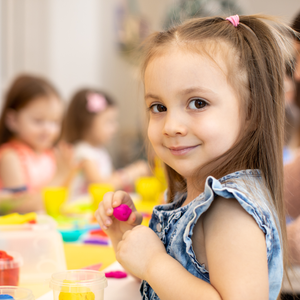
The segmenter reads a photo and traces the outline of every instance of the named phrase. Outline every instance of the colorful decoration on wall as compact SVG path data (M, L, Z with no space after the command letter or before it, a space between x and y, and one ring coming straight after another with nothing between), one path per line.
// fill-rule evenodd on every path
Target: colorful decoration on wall
M116 26L118 42L118 47L122 55L131 63L136 64L138 60L138 55L139 53L138 48L141 43L149 33L149 26L147 21L145 17L141 14L139 9L137 0L123 0L117 8L116 15L116 19L117 21Z
M218 15L221 16L225 16L237 14L241 14L241 8L237 5L235 0L178 0L175 5L171 6L167 14L166 19L164 23L164 29L167 29L175 25L177 25L189 18L200 17L214 16Z

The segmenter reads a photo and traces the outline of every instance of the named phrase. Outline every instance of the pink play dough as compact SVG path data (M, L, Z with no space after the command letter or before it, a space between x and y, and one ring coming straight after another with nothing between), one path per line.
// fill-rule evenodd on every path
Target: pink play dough
M132 211L130 207L129 209L129 206L125 204L121 204L121 205L115 208L114 209L113 214L115 217L117 219L121 221L127 221Z
M116 278L118 279L127 277L127 273L122 271L112 271L110 272L106 272L105 275L107 278Z

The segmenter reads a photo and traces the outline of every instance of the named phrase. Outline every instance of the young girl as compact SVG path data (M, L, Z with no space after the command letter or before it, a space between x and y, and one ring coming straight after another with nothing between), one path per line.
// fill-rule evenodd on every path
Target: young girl
M116 188L122 188L129 184L133 184L136 178L140 176L147 175L149 171L147 164L143 161L139 161L121 170L114 171L112 162L109 154L105 147L110 141L118 129L118 124L117 120L118 112L116 105L110 96L100 91L93 89L81 89L73 97L70 102L65 119L63 136L66 141L74 145L74 155L76 160L80 163L81 171L73 181L69 198L73 199L79 196L87 193L89 183L108 183L112 185Z
M7 197L12 199L10 203L12 210L21 212L36 211L43 210L43 204L41 194L41 190L44 186L52 184L62 184L67 175L66 162L66 156L70 157L68 149L60 147L64 154L63 158L56 164L56 158L61 158L61 151L57 157L53 151L53 147L58 138L60 133L63 110L62 102L56 89L47 81L41 78L29 75L20 75L14 80L9 88L5 97L0 120L0 188L4 194L3 198Z
M142 280L141 292L143 299L231 299L277 299L281 288L284 261L285 223L282 198L282 156L284 113L283 81L285 60L289 53L284 49L287 41L282 33L290 31L284 25L275 24L280 28L275 30L262 16L240 16L235 15L228 18L214 17L193 19L167 31L152 34L145 43L145 56L142 69L145 88L145 101L149 111L148 137L157 155L165 162L169 185L167 196L169 204L156 206L153 211L150 227L136 226L141 223L141 214L137 212L129 195L121 191L106 194L96 213L98 222L111 238L119 262L131 273ZM112 216L113 209L123 203L129 205L133 210L127 222L120 222Z

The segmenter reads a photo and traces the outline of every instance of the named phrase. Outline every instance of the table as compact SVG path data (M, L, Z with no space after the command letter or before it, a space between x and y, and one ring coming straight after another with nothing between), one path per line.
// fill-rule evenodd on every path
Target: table
M139 290L140 286L140 282L136 280L136 279L129 275L129 276L125 278L119 279L107 278L108 284L107 288L105 288L104 293L104 300L140 300L141 298ZM121 266L117 261L102 271L109 271L124 270ZM53 293L54 292L50 291L45 294L36 300L53 300Z
M94 245L75 243L64 243L64 248L66 260L67 268L68 270L75 269L80 269L95 264L102 263L100 270L102 270L106 268L114 262L116 261L115 255L112 246L104 246Z
M95 264L102 263L100 270L102 270L106 268L116 261L113 249L111 246L101 246L84 244L74 243L64 243L64 248L66 260L67 268L68 270L75 269L80 269ZM31 289L35 297L36 298L40 297L46 293L50 291L49 284L50 282L46 281L41 283L20 284L21 287L25 287Z
M64 248L66 256L67 266L68 269L77 269L102 262L101 270L105 272L110 271L123 270L122 266L115 260L113 249L111 246L105 246L85 245L73 243L65 243ZM141 299L139 291L140 283L130 275L126 278L122 279L114 279L108 278L108 286L105 290L105 300L137 300ZM20 285L26 287L32 290L37 300L53 300L53 294L49 287L49 282L43 282L45 283ZM289 274L293 289L294 292L300 294L300 266L294 266L292 270L289 270ZM283 292L288 293L293 293L286 279L283 282ZM120 294L123 297L120 299Z

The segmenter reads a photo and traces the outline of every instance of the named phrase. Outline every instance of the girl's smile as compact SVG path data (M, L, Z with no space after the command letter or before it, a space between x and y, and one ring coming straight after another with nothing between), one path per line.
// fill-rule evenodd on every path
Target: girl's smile
M178 156L182 156L187 154L191 151L198 147L199 146L201 145L197 145L195 146L188 146L172 147L167 147L173 155Z
M242 113L240 109L241 105L236 92L227 81L227 69L223 59L219 56L214 57L215 62L204 56L185 51L171 49L167 54L155 57L148 65L145 72L145 100L150 114L148 130L148 135L156 153L163 161L189 181L203 165L212 161L230 149L238 139L244 122Z

